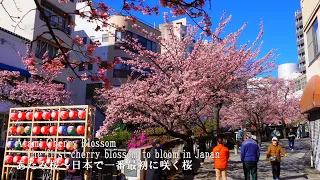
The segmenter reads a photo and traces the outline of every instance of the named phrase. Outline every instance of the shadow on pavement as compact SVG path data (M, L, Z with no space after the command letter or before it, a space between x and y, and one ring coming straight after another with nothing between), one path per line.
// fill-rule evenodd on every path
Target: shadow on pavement
M309 179L307 175L308 174L305 174L303 175L289 176L281 178L281 180L286 180L299 179L304 178L305 179Z

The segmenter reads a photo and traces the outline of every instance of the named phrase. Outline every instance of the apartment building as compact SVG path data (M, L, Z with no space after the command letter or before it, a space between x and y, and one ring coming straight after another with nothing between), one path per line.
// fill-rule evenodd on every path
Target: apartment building
M320 0L301 0L302 17L302 21L304 37L305 50L306 68L306 73L308 82L305 88L302 96L300 105L300 109L302 113L308 113L308 118L310 127L311 147L312 147L311 164L315 169L320 170L320 148L319 137L320 133L319 129L320 125L320 118L319 114L320 110L319 88L320 80L320 43L319 25L320 11Z
M173 26L173 33L178 39L182 39L187 33L187 20L186 18L182 18L171 22ZM166 23L164 23L159 25L159 29L161 32L161 36L165 39L171 39L171 36L169 31L166 26ZM189 45L186 50L188 52L192 52L193 50L193 45ZM162 52L166 51L165 47L161 47L161 52Z
M295 14L295 21L296 33L297 43L297 47L299 66L299 72L302 74L306 74L305 59L305 49L304 42L303 27L302 12L300 11L296 11Z

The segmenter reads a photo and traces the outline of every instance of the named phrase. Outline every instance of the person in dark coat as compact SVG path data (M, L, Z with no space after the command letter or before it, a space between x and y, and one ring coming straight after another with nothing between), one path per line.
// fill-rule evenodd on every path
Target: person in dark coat
M72 153L73 158L71 157L70 156L70 161L68 166L67 167L68 176L64 179L67 180L84 180L83 161L83 159L81 158L77 158L76 155L82 152L81 143L79 140L75 140L77 141L74 141L74 150ZM79 164L80 166L81 167L74 169L73 167L75 166L76 168ZM78 163L79 162L81 163Z
M289 147L293 152L294 148L294 141L296 137L296 134L294 133L292 128L291 128L289 133L288 134L288 139Z
M206 149L205 139L204 138L200 132L198 140L198 144L199 148L198 146L199 152L201 152L205 153ZM201 160L200 164L203 165L204 163L204 158L201 158Z
M159 153L159 155L161 150L162 150L160 147L160 140L158 139L156 139L152 144L153 147L152 148L149 153L150 153L150 158L148 158L148 167L146 176L146 180L163 180L163 171L161 166L160 168L160 163L162 160L160 156L156 157L156 153ZM152 167L150 165L151 163Z

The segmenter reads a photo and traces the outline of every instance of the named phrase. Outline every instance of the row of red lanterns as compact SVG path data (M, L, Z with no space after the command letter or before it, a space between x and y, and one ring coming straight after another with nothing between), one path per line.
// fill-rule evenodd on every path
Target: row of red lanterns
M51 112L47 111L43 111L45 112L39 111L35 112L34 117L34 119L38 121L43 119L44 120L50 120L50 118L53 120L58 120L60 113L60 119L65 120L69 119L68 118L73 120L77 118L77 117L80 119L85 119L86 117L86 111L84 110L78 110L80 111L73 110L67 111L63 110L63 111L54 111ZM14 121L19 120L23 121L24 120L32 120L33 118L33 112L29 112L19 111L18 113L16 112L12 112L10 115L10 119Z
M34 126L32 129L32 133L36 135L39 135L40 133L44 135L50 135L48 134L55 135L56 135L57 132L57 130L59 135L73 135L76 133L79 135L83 135L85 132L85 128L83 125L79 125L76 129L75 126L59 126L59 128L56 127L58 126L50 126L52 127L46 126L41 126L43 127L38 126ZM19 135L25 134L30 135L31 133L31 127L29 126L23 127L25 126L21 126L15 127L17 126L13 126L9 127L9 134L14 135L18 134Z
M32 165L37 165L37 164L41 165L43 164L50 165L55 163L55 158L53 157L34 157L28 158L28 156L18 156L20 155L13 156L11 155L7 155L5 158L5 163L8 164L18 164L21 162L26 165L29 163ZM58 166L67 165L69 164L70 160L70 158L63 158L59 157L57 158L56 159L56 163Z

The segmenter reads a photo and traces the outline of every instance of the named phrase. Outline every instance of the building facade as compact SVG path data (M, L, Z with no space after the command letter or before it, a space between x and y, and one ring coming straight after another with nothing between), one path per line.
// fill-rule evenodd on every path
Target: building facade
M302 12L300 11L296 11L295 14L295 24L296 30L297 48L298 56L299 68L299 72L302 74L306 74L306 70L305 53L304 36L303 31L303 27Z
M318 92L320 88L318 85L320 82L319 78L320 72L320 37L319 31L320 5L320 0L301 0L302 17L304 38L305 49L306 69L306 73L308 82L304 90L300 105L301 111L302 113L306 113L309 115L308 117L310 129L309 128L310 133L312 148L311 165L320 171L320 130L319 132L320 124L320 120L319 113L320 115L319 96Z
M31 76L29 72L25 70L25 65L21 62L21 58L18 53L24 54L26 51L26 44L36 39L41 33L48 31L48 29L45 25L43 18L37 10L32 10L36 8L36 4L32 1L27 3L23 1L5 1L4 6L10 15L16 17L20 17L20 19L10 18L6 11L2 9L0 11L0 70L19 71L21 76L21 80L27 81L27 79ZM51 24L54 29L54 33L60 38L64 40L65 44L69 45L73 42L68 36L73 36L73 29L68 27L68 22L73 21L75 15L65 16L61 15L66 12L72 12L76 9L76 4L73 0L69 3L62 6L57 0L42 0L38 2L44 7L45 12L50 19ZM49 34L45 34L33 43L33 50L35 53L36 58L41 58L44 52L48 51L50 57L54 57L58 50L58 46L51 40L51 36ZM0 102L0 123L1 139L5 138L6 121L8 120L8 112L12 104L5 102ZM70 90L70 83L66 80L65 76L69 69L65 69L60 77L56 79L59 83L64 83L67 90ZM3 147L3 145L0 140L0 147Z

